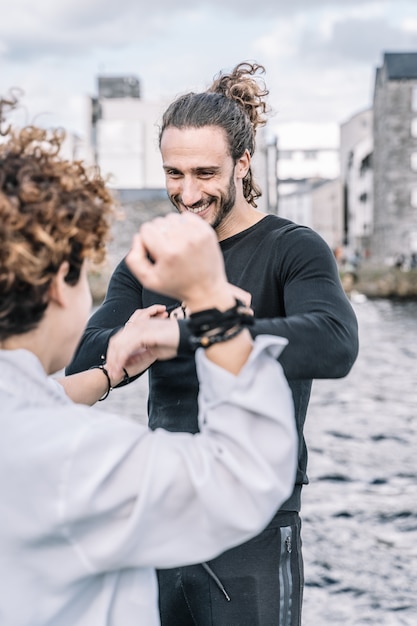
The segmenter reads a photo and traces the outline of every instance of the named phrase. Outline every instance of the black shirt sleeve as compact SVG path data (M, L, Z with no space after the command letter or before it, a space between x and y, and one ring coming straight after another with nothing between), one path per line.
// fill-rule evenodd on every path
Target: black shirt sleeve
M71 374L85 370L94 365L102 363L107 351L108 344L111 336L121 329L135 310L142 307L142 286L129 270L124 260L122 260L112 274L104 302L90 318L72 361L66 369L66 375Z
M333 253L321 237L308 228L300 228L286 237L286 245L279 245L275 259L284 309L284 317L256 318L255 324L251 331L253 335L264 334L280 335L288 339L289 343L279 358L288 379L338 378L345 376L351 368L357 356L358 350L358 333L357 320L352 307L342 287Z

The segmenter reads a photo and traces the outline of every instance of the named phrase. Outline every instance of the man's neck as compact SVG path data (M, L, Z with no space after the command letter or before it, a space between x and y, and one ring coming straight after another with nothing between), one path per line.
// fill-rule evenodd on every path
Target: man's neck
M246 230L264 218L267 214L251 206L245 201L244 205L235 206L230 213L221 223L216 229L216 233L219 241L222 241Z

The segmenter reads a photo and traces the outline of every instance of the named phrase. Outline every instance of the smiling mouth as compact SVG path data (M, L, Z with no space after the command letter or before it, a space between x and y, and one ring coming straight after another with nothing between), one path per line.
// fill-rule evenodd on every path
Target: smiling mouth
M194 214L198 214L204 211L210 206L211 202L207 200L207 202L196 207L197 206L188 206L184 204L183 205L187 211L194 213Z

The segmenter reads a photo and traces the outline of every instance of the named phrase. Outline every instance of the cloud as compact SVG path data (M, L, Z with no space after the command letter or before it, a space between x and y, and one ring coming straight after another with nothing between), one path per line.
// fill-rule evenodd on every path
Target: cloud
M185 91L205 89L220 69L229 69L242 60L255 60L267 68L266 80L277 124L293 120L303 122L339 122L370 103L375 69L382 61L382 51L417 50L417 23L414 0L259 0L214 0L199 2L192 0L156 0L147 3L141 0L11 0L0 21L0 93L4 93L12 84L22 87L27 97L28 106L33 113L50 112L44 118L81 132L84 126L81 112L86 95L96 93L96 79L99 74L136 75L141 80L143 98L153 100L167 98Z
M342 9L353 10L358 7L363 11L368 7L380 7L391 3L372 0L270 0L257 0L255 8L252 0L229 0L226 5L223 0L214 0L197 4L192 0L179 0L174 4L169 0L162 0L146 3L135 0L59 0L16 0L8 4L8 12L3 12L0 24L0 50L4 59L11 61L20 61L45 57L52 54L64 57L70 53L76 55L89 54L98 47L120 47L137 43L139 39L149 40L155 37L172 36L172 21L181 26L181 20L186 20L192 12L222 16L225 12L239 24L246 19L257 24L261 20L275 19L282 20L298 15L307 15L330 7L333 12ZM216 43L213 32L213 40L206 43L209 47Z
M305 32L298 51L299 58L304 58L313 63L319 62L329 66L350 62L373 63L382 50L409 51L417 48L417 30L406 29L391 24L385 19L378 18L376 19L351 19L339 20L334 23L332 31L328 38L324 38L316 31L309 29Z

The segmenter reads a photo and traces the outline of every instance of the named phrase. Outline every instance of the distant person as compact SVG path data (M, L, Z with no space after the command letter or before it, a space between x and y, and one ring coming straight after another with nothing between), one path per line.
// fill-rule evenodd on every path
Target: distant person
M283 339L262 336L253 342L245 326L251 318L244 306L237 304L225 277L223 262L214 232L198 217L170 215L143 226L127 259L131 272L149 288L182 300L190 313L190 330L200 384L199 436L150 431L142 425L85 405L107 396L113 386L142 370L151 359L174 357L179 342L178 325L167 319L157 341L144 334L125 352L123 332L112 339L107 363L61 381L67 391L50 375L67 365L85 327L91 304L87 273L89 259L102 259L113 201L101 177L84 169L82 164L60 160L58 152L62 137L31 126L15 132L3 128L0 146L0 454L1 525L0 530L0 623L5 626L155 626L159 625L156 567L170 567L203 561L259 533L272 518L276 504L290 495L296 469L297 440L290 389L276 357L287 342ZM151 315L166 315L164 307L154 306L141 314L145 321ZM17 103L5 100L0 102L0 122L7 107Z
M402 253L398 253L395 258L394 262L394 266L398 269L403 269L405 265L406 261L406 258L404 254Z
M279 359L292 389L299 440L298 470L293 492L284 504L277 502L276 513L269 525L258 537L205 564L159 571L161 622L166 626L300 626L303 580L300 528L301 489L307 482L307 453L303 429L313 378L336 378L345 376L352 367L358 353L358 334L356 317L341 285L334 255L320 236L310 229L280 217L263 213L256 208L261 191L254 179L251 166L257 128L266 122L267 90L261 78L264 68L258 64L240 63L229 73L221 73L206 92L184 94L172 102L163 115L160 131L160 145L168 195L175 209L182 215L194 214L213 227L221 244L228 282L250 293L255 319L250 331L253 337L268 334L287 337L289 344ZM151 428L196 433L199 428L197 417L198 381L188 339L189 328L186 321L179 319L180 347L178 358L165 362L157 361L149 368L149 423ZM181 305L150 290L133 276L123 259L112 275L104 303L92 317L68 373L78 371L100 362L100 355L106 354L109 338L127 322L131 338L141 322L135 323L136 310L156 303L174 307ZM162 322L152 318L146 323L157 328Z

